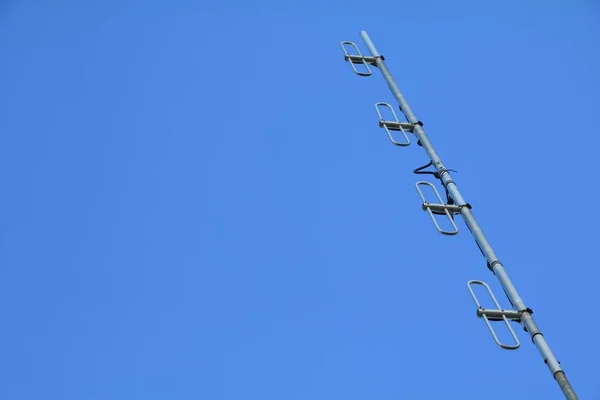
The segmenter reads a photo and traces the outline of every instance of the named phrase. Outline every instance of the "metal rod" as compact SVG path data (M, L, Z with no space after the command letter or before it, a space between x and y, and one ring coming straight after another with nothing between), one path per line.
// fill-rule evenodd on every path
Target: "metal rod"
M469 207L461 207L460 213L487 261L488 265L496 276L513 307L521 313L521 323L532 339L553 376L558 383L567 400L577 400L578 398L541 332L538 328L531 314L531 310L527 308L504 269L475 219ZM415 124L413 132L420 142L437 171L450 196L459 207L466 204L456 184L452 179L450 173L445 167L422 127L420 122L411 109L386 66L383 58L379 53L366 32L362 31L361 36L371 54L375 59L375 64L381 72L387 84L398 103L409 123Z

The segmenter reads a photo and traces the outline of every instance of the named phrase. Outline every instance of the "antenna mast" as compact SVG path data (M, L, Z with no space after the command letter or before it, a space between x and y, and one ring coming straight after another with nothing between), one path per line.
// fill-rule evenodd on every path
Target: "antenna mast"
M375 108L379 118L379 126L384 128L392 143L397 146L410 146L409 132L416 136L418 145L422 146L430 159L430 163L413 171L417 174L430 174L439 179L446 192L447 201L443 201L434 185L425 181L416 182L416 188L423 203L422 208L427 211L437 230L444 235L453 235L459 232L454 220L454 215L461 215L487 262L487 267L498 279L514 310L503 310L486 282L471 280L466 284L477 307L477 316L483 318L495 342L503 349L514 350L521 345L509 321L519 322L530 336L550 371L568 400L577 400L578 398L532 316L533 311L524 304L516 289L471 212L471 207L463 198L451 176L450 170L446 169L423 129L423 123L417 119L392 77L384 61L366 32L362 31L360 35L372 56L364 56L355 43L347 41L340 42L345 54L345 61L349 61L354 72L361 76L370 76L372 72L369 66L375 66L380 70L387 84L398 103L400 110L406 118L407 122L400 121L389 103L376 103ZM485 287L497 309L483 309L473 289L476 285ZM506 344L500 341L492 325L493 322L504 322L514 342ZM437 203L427 202L424 190L427 186L435 195ZM381 112L386 109L392 112L393 120L385 120ZM439 218L446 219L450 227L445 229L440 226ZM403 138L399 141L395 140L393 132L399 132ZM436 171L422 171L432 165Z

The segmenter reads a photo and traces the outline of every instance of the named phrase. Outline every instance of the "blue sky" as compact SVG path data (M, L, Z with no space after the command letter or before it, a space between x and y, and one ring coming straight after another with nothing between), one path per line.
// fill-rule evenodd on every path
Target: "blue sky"
M454 2L268 2L52 1L3 1L0 10L1 91L0 208L1 399L87 399L287 399L561 399L561 393L526 334L518 329L523 348L515 352L500 351L479 319L465 285L472 278L490 282L506 308L508 304L461 220L457 237L439 236L420 207L411 170L428 162L420 147L394 148L378 127L373 103L394 100L380 75L359 79L343 61L340 40L360 41L359 30L367 29L448 168L456 169L455 179L481 225L582 399L600 399L598 328L598 229L600 222L597 182L600 7L596 1Z

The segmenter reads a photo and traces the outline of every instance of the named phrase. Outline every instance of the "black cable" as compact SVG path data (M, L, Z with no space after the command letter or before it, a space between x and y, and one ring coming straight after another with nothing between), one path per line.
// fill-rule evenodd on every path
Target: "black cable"
M456 170L443 168L439 171L422 171L425 169L433 165L431 161L429 163L423 166L416 168L412 173L419 174L429 174L440 180L445 189L447 200L447 205L453 205L455 204L453 200L448 191L446 183L441 179L441 175L445 172L451 172L459 173Z

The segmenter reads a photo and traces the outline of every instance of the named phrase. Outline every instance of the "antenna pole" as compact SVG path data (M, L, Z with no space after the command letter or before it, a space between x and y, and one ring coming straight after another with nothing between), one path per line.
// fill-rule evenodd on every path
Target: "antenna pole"
M406 101L385 64L384 57L379 53L366 32L362 30L361 35L372 57L363 56L357 46L351 42L341 42L345 53L345 60L350 62L354 71L359 75L364 76L372 75L368 65L375 66L380 70L387 84L398 103L400 108L407 120L408 124L397 121L386 121L380 116L380 126L385 128L393 143L399 145L407 145L394 142L389 131L401 131L405 133L405 128L414 134L427 154L436 172L429 172L439 179L446 190L449 204L432 204L426 202L418 185L423 183L434 186L426 182L419 182L416 186L423 200L423 209L428 211L439 231L444 234L452 234L456 233L441 230L435 219L434 215L447 215L452 222L451 214L461 215L487 262L488 267L498 279L505 293L513 307L516 311L495 310L486 310L480 307L476 297L470 286L469 289L478 307L478 315L484 318L495 340L502 348L515 349L519 346L518 339L515 346L508 346L499 342L489 321L504 321L512 332L508 319L519 322L528 333L550 371L568 400L577 400L578 398L532 316L533 311L526 306L482 231L471 211L471 207L463 198L449 171L445 167L423 129L423 124L417 118ZM359 55L348 54L346 45L352 45ZM356 65L363 65L368 72L361 72L357 70ZM473 283L482 284L489 288L485 283L478 281L470 281L469 285ZM490 291L491 296L495 299Z

